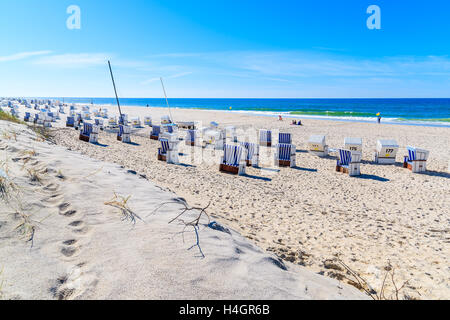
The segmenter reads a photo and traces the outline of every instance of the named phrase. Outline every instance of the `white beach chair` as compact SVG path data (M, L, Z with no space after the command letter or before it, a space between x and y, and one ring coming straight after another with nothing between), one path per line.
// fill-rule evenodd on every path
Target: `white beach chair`
M357 176L361 175L360 168L362 153L358 151L354 151L342 149L339 149L338 155L339 159L337 160L336 171L349 174L349 176Z
M236 128L233 126L229 126L225 128L225 134L227 142L236 143L238 142L238 136L237 138Z
M326 137L322 135L314 135L309 138L308 145L308 152L312 154L320 157L324 157L328 156L329 151L329 147L326 143Z
M262 146L271 147L272 145L272 132L269 130L268 130L263 129L259 130L259 144Z
M246 159L246 165L249 166L258 167L259 165L259 145L255 143L245 142L241 142L240 145L246 149L246 156L245 161Z
M105 108L101 110L100 113L100 117L104 118L105 119L109 118L108 117L108 109Z
M169 141L168 139L162 138L160 140L161 146L158 150L158 160L163 161L165 161L170 164L179 164L178 149L178 141Z
M85 120L91 120L91 113L87 111L83 111L82 114L82 119Z
M144 125L148 126L152 126L152 117L148 116L147 116L145 117L144 118Z
M153 127L152 125L152 130L150 134L150 139L155 140L159 140L159 137L161 133L161 127L159 126L154 125Z
M108 121L108 125L111 127L116 127L117 125L117 118L114 116L110 116L112 117L109 117Z
M245 175L246 161L245 162L246 156L246 149L241 146L231 145L224 145L224 155L221 157L220 162L219 171L224 172L241 175Z
M215 130L209 129L204 132L203 137L203 143L205 144L205 148L208 144L209 145L213 146L214 149L219 150L223 150L225 143L225 137L224 133L220 130Z
M131 123L134 128L140 128L141 126L141 121L139 117L135 117L131 119Z
M427 171L427 162L429 155L429 151L426 150L408 146L407 149L408 155L404 157L404 165L403 163L404 168L408 168L410 170L414 173L418 173Z
M196 130L187 130L186 136L185 139L185 144L188 146L193 146L198 145L197 138L198 135Z
M126 125L124 126L128 125L128 116L127 114L123 114L119 116L119 125Z
M172 124L172 121L170 117L166 115L167 116L162 116L161 118L161 122L162 126L164 124Z
M345 150L349 150L353 152L360 152L362 155L362 139L360 138L350 138L346 137L344 141L344 148Z
M102 130L104 129L103 123L103 119L95 119L94 122L95 120L95 125L99 127L101 131Z
M181 122L176 122L177 126L182 129L193 130L195 130L196 126L196 124L195 122L183 121L179 121Z
M98 141L99 127L94 125L90 123L83 123L83 128L80 132L79 140L92 143L98 143Z
M396 156L399 148L399 146L395 140L378 140L377 143L377 147L374 154L374 162L380 164L395 164L396 160Z
M117 136L117 140L120 141L122 141L124 143L131 143L131 128L128 126L119 125L119 131Z
M276 167L289 167L294 168L296 165L296 146L291 144L277 144L276 147L276 151L274 155L274 163Z

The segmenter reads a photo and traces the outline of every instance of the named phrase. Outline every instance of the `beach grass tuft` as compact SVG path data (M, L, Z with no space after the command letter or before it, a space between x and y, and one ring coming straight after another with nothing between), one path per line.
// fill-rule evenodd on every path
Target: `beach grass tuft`
M2 120L17 123L22 124L26 123L17 118L12 115L1 110L0 111L0 120Z
M117 194L114 191L114 196L111 200L104 203L105 205L110 206L117 208L121 211L123 218L123 220L127 221L131 221L134 225L136 223L136 219L143 221L128 205L128 202L131 197L131 195L126 197L121 196Z

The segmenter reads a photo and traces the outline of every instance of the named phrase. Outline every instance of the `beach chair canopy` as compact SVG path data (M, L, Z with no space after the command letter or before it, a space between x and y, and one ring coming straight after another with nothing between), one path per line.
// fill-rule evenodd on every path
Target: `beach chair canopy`
M74 117L69 117L71 116L67 117L67 121L65 121L69 124L74 124L75 120Z
M279 160L286 161L290 161L291 159L292 149L292 145L290 144L286 144L280 143L282 144L277 144L276 149L277 155Z
M82 136L83 135L88 136L92 133L93 129L93 128L92 124L88 123L84 123L83 126Z
M153 136L157 136L159 135L161 130L160 126L153 126L152 129L152 134Z
M247 150L247 156L245 160L249 160L248 161L252 160L254 155L257 151L257 145L254 143L246 142L242 142L239 144Z
M279 144L291 144L292 142L292 137L290 133L279 133Z
M399 147L398 142L397 144L396 140L378 140L377 143L377 151L380 152L385 148L391 148L398 149Z
M161 119L161 124L171 124L172 122L170 117L166 115L167 116L162 116Z
M239 146L231 145L225 145L224 148L224 159L223 157L224 164L235 167L239 167L243 150L243 147Z
M263 142L271 142L272 140L272 132L269 130L262 129L259 131L260 135L260 141Z
M170 147L169 142L169 140L167 139L160 139L161 147L161 151L160 149L161 154L166 154Z
M409 146L407 147L408 155L408 162L417 161L428 161L429 151L422 149L414 147Z

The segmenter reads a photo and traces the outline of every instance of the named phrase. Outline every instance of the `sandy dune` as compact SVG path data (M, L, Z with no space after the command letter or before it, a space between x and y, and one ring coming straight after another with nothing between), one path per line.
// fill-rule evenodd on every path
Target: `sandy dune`
M205 257L201 256L192 227L182 236L183 224L167 224L184 206L173 202L178 196L162 189L138 174L111 162L120 160L112 158L107 162L98 161L42 140L24 126L0 121L0 159L3 169L18 189L10 189L8 202L1 201L0 212L0 276L0 298L5 299L363 299L368 298L353 287L314 273L302 267L277 259L274 255L268 254L228 227L217 225L213 228L205 227L206 219L201 220L200 245ZM139 217L135 223L124 218L120 210L103 204L113 197L114 191L125 197L131 195L128 205ZM181 175L185 167L172 167L174 174L161 170L158 174ZM117 147L109 136L102 135L102 141L111 143L110 148ZM73 144L88 152L92 146ZM68 131L60 135L75 138L74 132ZM155 212L155 208L166 202L171 202ZM143 164L152 165L143 157ZM192 212L185 220L199 213ZM106 151L106 147L94 147Z

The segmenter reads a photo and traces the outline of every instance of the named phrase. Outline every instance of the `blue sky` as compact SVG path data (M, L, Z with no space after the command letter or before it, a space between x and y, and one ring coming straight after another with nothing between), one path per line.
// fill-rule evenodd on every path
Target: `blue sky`
M158 78L163 77L170 97L300 98L355 97L450 97L450 0L415 1L409 0L284 1L222 0L159 1L49 0L1 0L0 6L0 96L113 97L113 92L107 65L108 58L112 61L120 97L162 97L162 91ZM81 10L81 30L68 30L66 8L71 5L78 5ZM381 30L369 30L365 24L369 16L366 11L371 4L381 7Z

